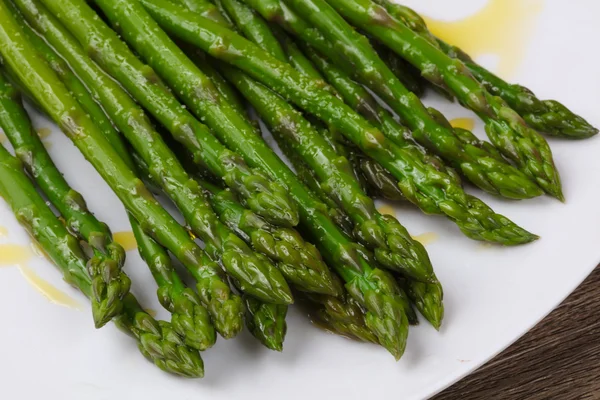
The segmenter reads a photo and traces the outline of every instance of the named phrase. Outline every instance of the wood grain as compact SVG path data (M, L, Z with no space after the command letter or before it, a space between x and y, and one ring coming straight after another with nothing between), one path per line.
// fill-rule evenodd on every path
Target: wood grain
M558 308L532 330L505 351L469 376L432 399L435 400L469 400L473 399L524 400L544 400L548 399L565 400L600 400L600 265L583 284Z

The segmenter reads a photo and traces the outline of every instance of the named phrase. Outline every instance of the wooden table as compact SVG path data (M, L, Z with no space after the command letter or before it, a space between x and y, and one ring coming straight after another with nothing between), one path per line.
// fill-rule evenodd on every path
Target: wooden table
M586 281L559 307L531 331L502 353L469 376L432 399L434 400L551 400L574 400L587 399L600 400L600 265Z

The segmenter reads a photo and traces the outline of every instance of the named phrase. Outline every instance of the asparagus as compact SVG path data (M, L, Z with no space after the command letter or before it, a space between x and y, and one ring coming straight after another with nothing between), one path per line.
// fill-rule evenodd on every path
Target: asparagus
M326 296L322 296L311 294L304 294L297 296L299 300L306 311L313 324L332 333L356 340L365 342L378 343L377 337L373 333L367 326L365 320L364 315L360 307L350 296L346 295L340 297Z
M325 264L316 248L311 244L304 241L301 235L293 229L274 226L250 210L243 207L234 197L230 191L221 189L203 180L201 184L206 191L210 193L210 201L215 211L226 225L252 245L254 249L276 261L278 269L283 273L288 282L299 290L334 295L336 294L336 288L333 283L333 277Z
M378 104L374 97L362 86L353 81L350 77L309 46L304 46L304 51L314 64L326 78L327 82L333 86L348 105L352 107L374 125L380 128L385 135L398 146L412 153L416 158L420 158L423 163L431 165L441 173L446 175L458 185L461 181L454 169L447 167L440 158L427 152L424 148L409 139L410 131L395 120L392 114ZM528 185L529 180L524 180L523 184Z
M321 32L310 25L285 4L277 0L244 0L268 20L278 22L292 34L296 36L333 60L335 64L364 84L377 94L400 115L406 125L411 128L413 137L424 146L429 148L466 176L475 185L490 193L516 199L535 197L541 192L532 181L523 187L524 174L505 162L501 162L481 148L463 142L457 134L450 129L440 126L421 102L417 96L407 90L378 56L364 37L355 32L334 12L334 16L341 19L339 27L344 28L344 34L349 36L346 41L333 37L333 30Z
M439 330L444 316L443 297L443 290L441 284L437 280L433 283L424 283L408 279L404 285L407 294L409 298L419 311L432 325L437 330Z
M424 77L433 83L451 91L464 106L474 111L486 123L486 131L491 141L506 157L510 159L529 177L552 196L564 201L558 172L555 167L550 147L543 137L534 130L527 126L526 122L501 98L492 95L472 76L467 68L460 60L451 58L425 39L391 16L384 8L369 0L327 0L327 3L316 0L290 0L297 10L311 10L307 13L299 12L306 15L312 23L324 30L334 24L339 24L340 17L335 10L352 23L372 35L421 70ZM318 18L313 17L316 3L322 12ZM348 24L348 32L353 30ZM319 19L318 24L314 22Z
M319 127L315 124L324 137L330 142L338 154L346 156L352 165L355 174L368 194L372 196L382 197L391 200L400 200L404 198L393 176L378 163L365 155L358 149L349 149L333 137L333 133ZM288 63L298 71L309 77L316 79L323 79L321 74L307 57L301 51L291 38L284 33L277 31L278 26L273 26L274 31L278 36L284 50L286 54ZM297 171L302 168L303 162L293 164ZM295 157L286 154L290 159Z
M132 229L137 242L140 255L149 267L155 280L159 287L157 293L161 305L172 314L171 324L175 332L182 337L187 345L201 351L205 350L213 346L216 340L215 330L211 323L209 314L203 306L198 295L184 284L173 267L168 253L150 237L146 235L138 224L132 224Z
M101 327L122 311L122 300L130 288L130 280L121 270L125 257L125 251L113 241L108 227L96 219L88 210L82 196L70 187L53 162L33 128L26 112L22 105L20 95L0 71L0 126L12 144L16 154L43 191L63 216L70 231L80 239L88 241L94 251L94 256L87 265L92 281L93 296L92 301L92 310L96 327Z
M375 252L375 259L382 265L392 270L401 271L407 275L426 282L434 273L425 249L420 243L413 240L406 229L394 217L381 215L376 209L373 201L363 192L361 187L351 172L348 159L338 156L321 135L295 109L279 96L236 69L222 65L220 69L228 80L233 83L242 94L250 102L278 139L279 143L287 142L303 159L318 177L322 189L342 207L354 222L354 235L361 243ZM285 60L286 56L272 32L260 17L249 11L250 15L241 18L233 16L236 25L242 32L259 31L257 35L245 35L262 48L270 48L273 55L280 60ZM237 3L238 9L247 9L247 6ZM227 4L238 0L222 0Z
M411 238L407 230L393 217L381 215L376 209L373 201L364 193L352 174L347 159L337 155L307 120L280 97L238 70L223 65L222 70L225 75L251 103L281 142L287 141L317 175L322 187L328 196L334 199L352 219L354 224L353 234L356 239L375 253L375 258L383 267L400 272L419 280L428 281L434 273L426 252L422 245Z
M244 296L244 300L246 312L246 325L251 334L260 341L263 345L272 350L279 351L283 351L283 344L287 330L286 317L289 306L262 302L250 296Z
M412 155L385 138L381 132L369 124L333 95L323 88L324 82L307 78L288 65L277 60L253 44L233 32L199 16L191 15L171 7L165 7L164 0L141 0L143 4L157 21L174 35L199 47L213 56L232 64L260 82L337 129L368 155L376 160L398 179L398 184L407 199L416 204L427 213L436 213L445 215L455 222L467 236L479 240L485 240L510 245L529 243L538 237L522 229L506 218L495 213L479 199L468 195L457 185L432 168L419 168L419 163ZM255 147L241 145L247 135L223 136L228 145L242 153ZM493 158L486 158L486 165L495 162ZM263 141L252 146L265 146Z
M379 43L371 40L373 46L382 60L407 89L415 94L419 97L423 97L426 87L426 82L421 76L419 70L415 68L395 53Z
M281 182L299 205L303 228L310 234L329 265L334 266L343 277L350 292L368 310L367 317L368 324L377 333L381 343L397 357L401 356L405 347L408 324L402 305L398 299L398 287L389 274L373 268L361 257L356 244L349 240L335 225L324 212L325 206L314 198L287 167L257 135L250 128L242 131L232 129L227 131L220 130L220 136L227 144L241 153L248 162L255 166L259 166ZM76 10L80 7L67 7L62 11L56 10L58 15L65 19L67 10ZM71 13L68 19L75 21L86 21L80 15ZM212 23L208 20L202 19L202 23ZM149 31L155 33L159 30L154 28Z
M202 238L206 245L205 249L213 259L221 262L230 276L236 280L238 285L246 291L264 300L279 303L288 303L292 301L289 289L283 277L268 260L257 257L247 245L218 220L197 183L191 179L159 135L153 128L141 108L134 103L121 88L88 59L82 55L80 48L78 54L71 50L72 58L78 58L71 64L82 78L101 100L106 110L116 125L146 162L153 180L162 187L179 208L195 233Z
M66 281L80 290L90 299L94 298L92 282L86 271L86 259L75 237L71 235L50 209L23 172L21 162L10 154L0 145L0 194L9 204L20 223L27 229L29 233L42 247L56 266L60 269ZM168 323L156 321L141 308L132 294L128 293L123 299L123 313L116 318L115 323L134 336L142 353L162 369L168 372L188 377L203 377L203 363L197 351L186 346ZM4 6L0 2L0 10Z
M582 139L591 137L598 133L598 129L594 128L583 118L577 115L560 103L554 100L542 100L536 97L532 91L520 85L508 83L472 60L470 56L460 49L437 38L429 31L425 22L420 15L408 7L385 0L376 0L374 1L384 7L391 15L399 20L412 30L420 34L432 44L438 47L451 58L461 60L467 67L471 73L492 95L501 97L510 107L519 113L532 128L549 135L574 139Z
M227 314L236 302L241 305L241 299L231 293L228 285L223 281L222 272L193 241L188 234L155 199L93 123L88 116L31 46L14 20L5 2L0 1L0 18L3 22L0 28L0 52L4 63L16 73L19 80L34 96L35 100L73 142L96 169L123 203L128 211L141 224L142 228L162 245L169 249L188 269L198 282L198 287L201 298L211 311L217 310L221 319L225 322L221 331L226 335L235 335L241 326L241 317L239 312L231 315ZM43 15L38 7L29 8L33 3L20 1L19 6L23 11L34 10L34 20L40 22L44 21Z
M149 67L141 63L119 39L116 34L98 19L93 25L106 40L102 46L96 46L95 51L90 53L97 62L125 86L132 96L142 104L160 123L166 127L176 139L193 151L196 163L209 168L216 175L220 177L255 211L274 223L293 227L297 222L297 212L294 205L279 184L269 181L263 173L248 168L236 154L224 148L208 129L191 115L164 86L160 80ZM81 48L76 51L71 37L68 51L59 51L65 57L70 57L69 62L73 67L76 61L90 63L86 56L84 60ZM73 30L82 47L88 47L95 36L89 31ZM47 2L51 12L58 4ZM215 89L210 96L219 97ZM88 9L89 16L97 15ZM58 48L60 44L53 41L53 45ZM213 89L212 83L204 81Z

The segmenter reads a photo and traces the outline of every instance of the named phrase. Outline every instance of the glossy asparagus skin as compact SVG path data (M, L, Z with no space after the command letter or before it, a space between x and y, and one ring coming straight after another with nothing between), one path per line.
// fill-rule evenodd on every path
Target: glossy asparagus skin
M510 164L497 159L482 147L463 142L454 131L439 124L415 94L408 91L379 57L366 38L356 32L332 10L339 20L335 30L327 28L322 31L315 28L312 24L320 21L304 21L295 11L279 0L244 0L268 20L279 23L292 34L327 56L340 68L376 93L395 111L400 115L402 122L412 130L413 137L420 143L444 159L477 186L493 194L515 199L529 198L538 196L540 191L532 181L524 185L525 175ZM338 32L336 28L341 28L343 32ZM321 6L329 6L321 2Z
M97 328L103 326L122 311L122 299L128 293L131 281L121 270L125 257L125 253L121 246L112 241L112 237L107 226L99 221L88 210L82 195L71 188L50 157L34 129L27 113L23 107L20 95L0 71L0 125L15 150L15 153L23 163L27 170L65 219L68 229L80 239L88 242L94 251L94 256L87 265L92 281L93 296L92 301L92 310Z
M287 141L317 175L326 194L337 202L353 220L354 225L353 234L356 239L375 253L375 258L383 267L400 272L419 280L428 281L433 275L431 264L423 246L411 238L407 230L393 217L381 215L376 209L374 203L363 191L351 172L348 160L337 155L319 134L302 115L275 93L238 70L224 65L222 69L225 75L251 103L280 141Z
M9 204L18 220L49 256L52 261L61 271L66 281L80 290L89 298L93 297L92 283L86 269L87 260L79 246L76 238L71 235L46 204L22 170L22 163L7 152L4 147L0 145L0 194ZM133 295L129 293L123 298L123 313L116 318L115 323L136 338L140 351L160 368L168 372L187 377L202 377L204 372L202 360L197 351L186 346L167 322L157 322L142 309ZM0 4L1 11L4 4Z
M223 222L241 237L251 244L255 250L269 257L277 263L277 267L284 275L289 283L298 290L333 295L337 294L331 273L317 250L312 244L306 242L295 229L274 226L250 210L245 208L238 202L230 191L221 189L203 180L200 185L209 193L210 203Z
M188 269L197 281L200 295L211 311L217 309L228 323L226 335L237 333L241 327L241 316L239 312L230 316L226 314L233 302L241 305L241 299L231 294L229 286L223 281L222 271L193 241L188 234L154 198L100 131L52 71L37 54L27 41L12 17L3 1L0 8L3 23L0 29L0 51L6 64L14 71L21 82L34 96L35 100L82 152L124 204L126 208L141 225L144 231L149 234L179 259ZM36 17L28 21L42 21L41 9L35 3L22 1L17 3L23 12L35 10L32 15ZM38 90L43 87L48 90Z
M423 76L433 83L451 91L464 106L472 110L485 122L487 135L495 146L508 158L512 160L525 174L549 194L564 201L559 175L554 163L549 145L541 135L527 125L525 121L500 98L491 95L471 74L467 68L460 60L451 58L425 39L394 18L382 7L370 0L293 0L294 7L300 11L308 6L312 13L314 4L320 4L321 10L329 9L327 16L323 16L322 20L332 18L331 22L320 25L322 29L334 22L333 16L340 18L336 11L350 22L372 35L421 70Z
M373 269L361 256L357 245L348 239L326 215L324 205L314 198L289 169L256 134L247 130L243 132L233 130L221 133L220 138L243 155L247 162L268 172L273 177L277 177L296 201L299 206L303 230L318 247L328 264L334 267L344 278L348 290L367 310L367 320L370 326L377 333L381 343L397 357L401 356L405 347L408 325L404 310L398 298L398 286L388 274L378 269ZM207 23L219 27L207 19L202 19L202 25ZM210 52L211 55L216 56L216 52Z
M473 61L470 56L457 47L447 43L431 34L425 22L420 15L413 10L403 5L384 0L375 0L393 16L402 22L412 30L420 34L432 44L437 46L449 56L462 61L477 80L482 83L491 94L502 98L511 108L519 113L531 127L540 132L553 136L574 139L582 139L597 135L598 129L590 125L585 119L571 111L560 103L554 100L541 100L530 90L520 85L507 82L482 66Z
M163 0L141 0L157 21L174 35L196 45L215 57L230 63L305 110L317 116L341 132L358 147L381 164L399 180L398 184L407 198L426 212L446 215L457 224L466 235L474 239L491 241L507 245L516 245L530 242L538 238L519 227L506 218L495 213L479 199L467 195L460 187L433 168L417 168L418 162L412 155L385 138L383 134L325 89L323 80L310 79L299 73L290 66L277 60L253 44L233 32L199 16L187 14L176 9L165 7ZM228 140L228 144L242 153L246 148L241 143L242 138L223 137Z
M443 294L443 289L441 283L437 280L433 283L425 283L412 280L406 280L404 287L409 298L419 311L431 324L436 330L440 329L444 315Z
M286 142L297 152L319 179L321 188L327 192L327 196L333 198L354 221L354 237L367 247L374 251L376 260L382 265L392 270L400 271L418 280L427 281L433 276L433 269L424 247L412 239L407 230L393 217L381 215L376 209L373 201L362 190L361 186L351 171L349 161L344 157L339 156L303 116L279 96L237 69L222 64L220 69L226 77L252 105L281 143ZM261 17L248 10L246 5L237 3L237 7L248 11L242 19L230 13L237 26L251 41L265 49L271 49L271 53L280 60L286 60L286 55L281 48L277 39ZM249 30L259 34L246 34ZM238 0L223 0L227 2L235 2Z
M131 224L141 258L145 261L158 285L158 298L162 306L172 314L171 324L173 328L184 340L187 345L198 350L203 351L213 346L216 340L215 330L211 322L210 316L196 293L185 285L173 267L169 256L165 249L144 233L138 224Z
M168 90L151 68L145 65L134 56L125 44L120 41L115 32L108 28L99 18L92 26L98 31L83 30L81 26L66 26L74 29L74 35L81 43L81 47L88 49L95 48L88 51L89 55L126 88L132 96L158 120L179 141L194 152L195 161L199 164L206 166L216 175L220 177L255 211L274 223L290 226L297 224L297 211L293 203L281 187L267 178L263 173L248 168L236 154L226 149L212 134L209 129L193 117ZM96 33L107 39L101 45L92 46ZM78 61L82 62L83 51L79 48ZM49 8L59 6L52 2L48 2ZM97 15L88 9L88 16ZM213 95L219 97L215 89ZM211 89L215 87L210 83ZM70 64L75 64L71 59Z
M287 330L286 315L287 317L288 306L262 302L250 296L244 296L244 301L246 312L245 321L248 329L254 337L258 339L264 346L272 350L281 352L283 349L283 344Z
M72 64L87 84L101 100L107 112L120 130L146 162L154 182L161 186L178 207L195 233L202 238L206 245L205 251L209 253L213 259L221 262L229 275L233 277L244 290L266 301L286 304L292 302L291 293L283 277L269 261L257 257L246 244L221 223L209 205L197 183L191 179L168 147L152 126L141 108L135 104L121 88L98 68L90 59L85 60L80 50L78 60L84 61Z

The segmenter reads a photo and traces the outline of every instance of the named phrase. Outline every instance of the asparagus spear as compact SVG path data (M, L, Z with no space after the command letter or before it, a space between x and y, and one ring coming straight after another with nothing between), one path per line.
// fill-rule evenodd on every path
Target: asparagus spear
M153 128L140 107L136 105L120 87L79 51L76 55L74 49L70 52L74 61L71 65L101 100L107 112L117 126L149 166L150 173L155 183L159 184L179 208L195 233L202 238L206 245L205 249L214 260L219 260L242 289L266 301L286 304L292 302L291 293L283 277L268 260L257 257L248 246L224 225L219 220L209 205L197 183L191 179L159 135Z
M420 34L432 44L438 47L451 58L461 60L473 75L492 95L501 97L509 106L520 114L530 126L538 131L554 136L576 139L588 138L598 133L598 129L594 128L583 118L575 114L563 105L555 100L541 100L530 90L520 85L510 84L475 62L462 50L445 42L431 34L425 22L420 15L413 10L405 6L385 0L376 0L374 1L384 7L391 15L399 20L412 30Z
M354 81L346 74L312 48L304 45L304 52L325 77L327 81L334 87L348 105L352 107L374 125L380 128L386 137L402 148L412 153L416 158L420 158L423 163L431 165L441 173L446 175L453 180L456 184L460 184L460 178L452 168L448 168L440 158L431 154L410 139L410 132L394 119L393 115L382 107L364 87ZM529 181L524 179L523 184L528 185Z
M97 62L125 86L128 91L167 128L176 139L193 151L196 162L211 169L214 174L223 178L227 185L244 199L251 208L274 223L290 226L297 224L297 210L281 186L268 180L264 173L248 168L238 156L222 146L209 130L192 116L165 87L149 67L142 64L118 38L115 33L103 24L101 20L97 20L95 26L107 41L91 54ZM68 57L71 66L89 64L89 60L71 39L66 43L70 48L59 51L63 57ZM85 48L95 36L86 30L85 35L75 35L80 41ZM58 49L61 43L53 39L52 44ZM219 97L215 89L211 96ZM214 90L212 83L204 81ZM51 40L53 36L45 33ZM116 87L113 82L110 87Z
M144 233L139 224L132 224L132 229L137 242L139 252L141 257L149 267L155 280L159 287L157 292L160 304L172 314L171 324L173 328L184 340L187 346L203 351L213 346L216 340L215 330L211 323L209 314L205 308L201 305L201 301L197 294L183 283L179 276L172 266L170 258L167 252L151 238Z
M405 347L408 324L402 305L398 298L398 286L388 274L378 269L373 269L360 255L357 249L357 245L349 240L332 222L323 211L325 207L312 196L287 167L250 128L242 131L235 129L227 130L219 129L220 137L231 147L242 153L247 162L262 168L282 183L299 205L303 228L309 232L328 264L334 266L345 279L348 290L368 309L367 320L372 329L377 332L380 342L397 357L401 356ZM77 7L57 7L56 14L67 20L79 22L87 20L77 13L70 12L68 19L65 11L80 9L79 3ZM146 32L158 33L158 28L153 28ZM202 23L212 23L208 20L202 19ZM122 3L112 4L124 7ZM136 8L136 16L141 11ZM56 1L53 5L60 5ZM129 3L129 7L136 5Z
M188 234L152 196L126 163L96 127L88 116L31 46L14 20L9 9L3 0L0 3L0 18L3 22L0 28L0 52L6 65L13 70L24 87L34 95L35 100L82 152L109 185L135 219L140 222L143 229L160 243L167 248L187 267L198 282L198 288L203 302L221 313L226 324L221 331L226 335L235 335L241 326L240 312L230 315L224 314L231 309L230 304L237 302L241 307L241 300L230 292L229 286L223 281L222 272L193 241ZM33 16L39 16L38 21L42 21L41 14L34 11ZM33 5L21 1L19 5Z
M464 193L461 188L432 168L418 168L419 163L412 155L385 138L381 132L369 124L333 95L323 88L324 81L308 79L288 65L277 60L237 34L197 15L190 15L171 7L164 7L163 0L141 0L142 4L148 9L154 18L174 35L195 45L212 55L234 65L255 79L342 132L345 136L382 165L398 179L398 184L407 198L428 213L444 214L459 225L465 234L472 238L512 245L527 243L538 238L504 217L494 213L490 208L478 199ZM228 144L242 153L256 147L242 146L242 140L248 135L237 135L237 138L224 136ZM486 158L486 166L496 159ZM265 145L261 142L252 146Z
M424 146L429 148L466 176L474 184L484 190L494 194L517 199L536 197L540 192L533 182L523 187L523 173L505 162L501 162L481 148L475 147L463 142L453 130L441 126L420 101L417 96L407 90L378 56L364 37L355 32L342 19L338 27L343 29L343 40L334 40L333 31L322 32L316 29L301 18L290 8L279 0L244 0L268 20L278 22L287 30L333 60L338 67L342 69L375 92L400 115L403 121L412 131L413 137Z
M272 350L279 351L283 351L283 344L287 330L286 317L289 306L262 302L250 296L244 296L244 300L246 312L245 322L248 329L263 345Z
M251 103L281 142L288 142L316 174L328 196L334 199L352 219L354 224L353 232L356 239L375 253L375 259L383 266L423 281L429 280L434 273L426 252L422 245L411 238L407 230L393 217L381 215L376 209L374 203L362 190L350 171L350 167L346 158L338 156L306 119L284 100L264 86L254 81L239 70L223 65L221 69L225 75Z
M360 149L348 149L345 142L343 146L338 139L336 141L333 132L316 126L338 154L346 156L353 167L354 172L364 188L370 196L382 197L391 200L400 200L404 198L393 176L378 163L364 154ZM278 36L281 44L286 54L288 63L298 71L309 77L316 79L323 79L321 74L307 57L302 52L290 37L284 33L279 31L277 26L273 26L274 31ZM302 168L303 162L293 164L297 171ZM293 155L285 154L288 158L295 159Z
M411 301L419 311L432 325L437 330L439 330L444 316L443 295L443 289L439 281L432 283L425 283L413 280L407 279L404 286L407 294Z
M279 143L286 142L294 149L317 175L322 189L342 207L354 222L354 235L361 243L375 252L375 259L382 265L392 270L401 271L407 275L426 282L433 274L433 270L425 249L420 243L413 240L406 229L393 217L381 215L376 209L374 203L362 190L361 186L350 171L350 166L346 158L338 156L325 140L294 108L277 95L239 70L221 64L220 69L228 80L233 83L242 94L252 105L278 139ZM278 59L285 60L286 56L280 47L279 43L262 18L247 10L247 6L237 3L236 10L245 9L250 13L243 18L233 16L236 26L243 32L252 31L260 34L245 35L255 43L263 48L280 49L270 51ZM222 0L228 4L238 0Z
M8 202L17 218L50 257L53 262L62 272L66 281L80 290L89 298L94 299L92 282L86 271L86 259L76 238L72 236L49 208L23 172L21 162L10 154L0 145L0 195ZM203 377L203 363L197 351L186 346L182 339L175 333L169 323L156 321L141 308L132 294L128 293L123 299L123 312L114 322L135 337L141 352L160 368L168 372L188 377ZM0 9L4 6L0 2Z
M311 294L302 294L297 296L301 304L306 311L313 324L332 333L356 340L365 342L378 343L377 337L373 333L367 326L365 320L364 315L360 307L350 296L346 295L340 297L326 296L322 296Z
M223 190L205 181L201 181L203 188L210 193L210 202L222 221L241 237L252 244L253 248L277 262L277 267L284 275L290 284L303 291L335 295L336 291L331 273L328 269L317 250L312 244L305 242L298 232L292 229L274 226L250 210L243 207L234 197L230 191Z
M125 257L125 253L121 246L112 241L112 237L107 226L96 219L88 210L82 196L70 187L53 162L33 128L26 112L22 105L20 95L0 71L0 126L12 144L16 154L50 200L64 217L70 232L89 243L94 251L94 256L87 265L92 281L93 296L92 301L92 310L97 328L103 326L113 317L121 313L123 305L122 300L129 290L131 281L121 270Z
M327 0L327 2L318 0L290 0L290 3L320 29L325 30L333 24L339 24L342 18L334 12L339 12L344 18L372 35L421 70L424 77L433 83L450 90L464 106L474 111L486 124L486 131L491 141L500 151L549 194L564 201L558 172L555 167L550 148L544 138L528 126L523 119L500 98L491 95L470 73L465 65L458 59L453 60L425 39L391 16L384 8L369 0ZM321 11L319 22L314 16L315 4ZM347 32L354 32L348 24Z

